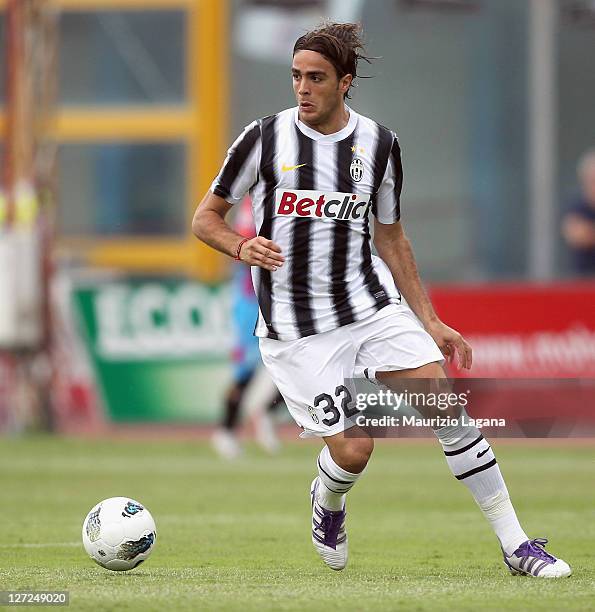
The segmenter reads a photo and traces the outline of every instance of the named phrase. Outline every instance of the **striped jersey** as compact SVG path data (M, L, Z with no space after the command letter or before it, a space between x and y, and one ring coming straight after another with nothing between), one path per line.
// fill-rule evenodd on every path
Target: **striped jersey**
M292 340L327 331L364 319L389 304L400 301L400 295L386 264L371 253L369 212L382 224L392 224L400 219L400 196L403 176L398 139L394 133L372 120L349 109L349 123L337 133L323 135L300 121L297 107L251 122L230 148L223 165L211 187L212 192L232 204L239 204L247 192L251 194L254 220L259 235L272 240L279 245L285 258L285 264L273 272L254 266L251 274L260 309L255 331L257 336L281 340Z

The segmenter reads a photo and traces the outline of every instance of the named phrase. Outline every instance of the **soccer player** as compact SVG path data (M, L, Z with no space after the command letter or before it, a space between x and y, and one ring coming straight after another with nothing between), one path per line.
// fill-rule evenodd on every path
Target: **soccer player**
M258 306L250 274L250 268L239 263L234 270L231 286L232 298L232 315L235 341L232 355L233 369L233 380L226 394L224 415L220 427L215 432L212 439L213 446L220 456L226 459L236 459L241 453L241 447L237 437L237 431L241 413L249 412L254 420L256 440L267 453L274 454L280 450L280 443L276 434L272 418L274 412L283 400L262 363L257 339L253 333L254 323L258 315ZM246 197L239 206L233 228L244 237L253 238L256 234L252 217L250 197Z
M562 233L571 251L575 271L579 276L588 277L595 277L595 149L591 149L582 156L577 167L581 188L581 194L575 198L565 215L562 227Z
M252 122L232 145L217 177L195 213L192 229L197 237L215 248L250 265L260 308L255 332L259 339L262 358L303 434L322 437L325 444L317 459L318 474L311 487L313 545L326 564L337 571L347 564L348 542L345 527L345 497L362 473L373 451L373 439L365 435L346 435L345 430L353 409L347 379L364 376L390 387L407 378L442 380L444 357L458 357L459 367L471 368L472 351L462 336L439 320L420 282L411 247L400 220L400 196L403 178L399 141L394 133L344 104L357 73L358 60L365 59L359 26L329 23L300 37L295 43L291 70L297 106ZM530 540L519 523L493 452L476 427L459 425L435 430L455 478L466 484L499 539L505 563L511 572L541 577L570 576L570 567L544 550L545 539ZM258 236L247 241L228 227L224 216L250 190ZM374 222L374 241L379 257L371 254L370 212Z

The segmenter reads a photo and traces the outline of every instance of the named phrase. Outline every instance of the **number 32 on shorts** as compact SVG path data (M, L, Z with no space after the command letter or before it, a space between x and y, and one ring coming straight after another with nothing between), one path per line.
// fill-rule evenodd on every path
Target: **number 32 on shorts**
M335 404L335 398L340 398L340 407L346 419L350 418L358 413L358 409L352 406L352 396L348 389L344 385L340 385L335 388L334 397L327 393L321 393L314 398L313 406L316 408L321 407L324 412L328 417L322 420L322 423L330 427L338 423L340 419L340 412ZM313 413L311 418L314 418Z

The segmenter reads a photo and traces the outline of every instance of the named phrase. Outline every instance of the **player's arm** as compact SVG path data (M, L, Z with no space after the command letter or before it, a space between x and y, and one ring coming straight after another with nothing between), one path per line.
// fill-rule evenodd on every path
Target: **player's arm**
M446 325L439 319L424 288L420 279L411 244L400 222L386 224L379 222L376 218L374 229L374 243L379 255L387 265L394 279L397 286L411 308L421 321L425 328L435 340L444 355L452 359L455 355L455 350L458 355L458 363L460 368L470 368L472 363L472 351L470 346L459 333Z
M270 240L260 236L247 240L232 229L225 219L233 205L238 205L258 180L258 169L261 150L260 125L258 121L254 121L245 128L229 149L222 167L207 193L195 211L192 226L193 233L201 240L210 246L232 257L239 256L240 260L250 265L255 265L274 272L283 262L280 248Z
M195 236L200 240L219 251L232 257L236 256L240 247L239 256L240 260L250 265L256 265L274 272L284 261L280 247L272 241L260 236L247 240L241 235L234 231L224 219L232 207L225 199L213 193L209 190L196 210L192 222L192 229Z

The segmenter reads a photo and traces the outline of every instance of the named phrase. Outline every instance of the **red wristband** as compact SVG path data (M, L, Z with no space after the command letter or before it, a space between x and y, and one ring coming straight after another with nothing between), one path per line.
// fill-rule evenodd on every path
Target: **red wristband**
M240 261L240 256L241 250L244 244L249 240L248 238L244 238L239 244L237 248L236 253L234 257L235 260Z

